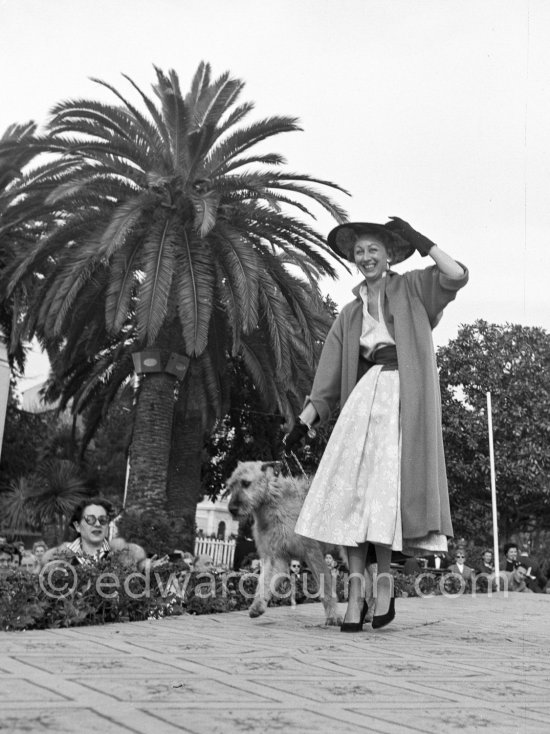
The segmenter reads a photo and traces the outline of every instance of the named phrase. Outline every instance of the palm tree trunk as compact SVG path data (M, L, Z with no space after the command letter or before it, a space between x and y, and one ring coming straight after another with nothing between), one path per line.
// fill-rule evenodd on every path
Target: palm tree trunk
M168 469L175 399L175 377L165 372L142 374L137 400L134 428L129 454L130 467L126 501L126 510L166 512Z
M167 509L181 538L181 549L193 552L194 547L196 506L202 497L201 472L204 438L202 414L193 410L185 411L177 409L175 414L167 484Z

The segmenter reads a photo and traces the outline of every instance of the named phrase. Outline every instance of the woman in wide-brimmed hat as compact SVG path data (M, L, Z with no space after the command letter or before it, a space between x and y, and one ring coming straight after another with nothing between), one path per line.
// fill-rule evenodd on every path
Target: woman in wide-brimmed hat
M328 235L328 244L337 254L356 264L364 280L353 290L354 300L343 308L327 336L310 395L292 431L285 437L286 452L293 450L313 425L325 421L339 404L342 409L317 471L296 526L296 533L347 548L350 576L348 605L342 631L361 631L367 611L363 580L369 543L374 546L378 566L377 595L372 627L381 628L395 618L390 572L391 550L410 552L447 550L447 537L452 535L442 437L439 383L431 331L439 320L443 309L467 282L467 269L401 219L395 217L385 224L354 222L338 226ZM400 275L390 270L389 266L407 259L416 250L435 261L432 266Z

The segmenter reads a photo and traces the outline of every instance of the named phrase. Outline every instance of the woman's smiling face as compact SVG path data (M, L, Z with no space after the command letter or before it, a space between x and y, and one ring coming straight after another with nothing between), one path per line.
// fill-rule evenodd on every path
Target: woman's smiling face
M375 282L380 279L387 270L388 258L386 249L382 243L375 236L362 234L359 237L353 248L354 260L359 270L368 282Z

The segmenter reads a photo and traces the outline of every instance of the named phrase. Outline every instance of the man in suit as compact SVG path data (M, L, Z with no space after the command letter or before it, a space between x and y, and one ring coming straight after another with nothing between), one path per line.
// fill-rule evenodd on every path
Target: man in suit
M513 571L507 572L508 582L508 591L528 593L532 593L531 589L527 585L526 581L527 569L522 561L518 564Z
M424 557L427 562L426 568L439 570L440 569L447 569L449 565L449 558L445 552L434 552L433 554L425 555Z
M464 550L460 549L455 552L455 563L449 566L448 570L454 573L461 575L466 581L473 580L475 573L473 569L465 564L466 556Z
M536 559L530 556L528 547L524 547L521 551L518 561L527 568L527 572L525 582L530 590L535 593L541 593L545 584L545 580L540 570L540 567Z

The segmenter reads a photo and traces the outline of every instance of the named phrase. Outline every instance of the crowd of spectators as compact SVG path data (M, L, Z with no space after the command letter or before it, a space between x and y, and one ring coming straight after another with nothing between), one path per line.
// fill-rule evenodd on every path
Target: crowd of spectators
M407 559L402 566L404 574L416 574L424 572L447 573L457 574L466 581L472 583L480 577L493 580L493 587L497 584L494 580L495 572L494 556L492 549L485 549L476 563L472 564L468 562L466 547L461 545L456 548L453 553L440 553ZM533 593L550 593L550 563L544 574L537 560L532 557L526 547L520 548L517 543L510 542L505 544L499 566L500 574L505 573L508 580L507 589L511 591ZM500 587L505 587L502 581Z
M70 524L76 535L75 540L51 548L40 538L28 549L22 541L0 536L0 575L4 576L15 570L30 574L38 574L43 566L52 561L64 559L75 565L89 563L113 553L119 554L127 566L142 571L168 563L176 563L182 573L192 571L203 573L229 571L226 566L215 565L212 556L204 553L196 556L189 552L175 549L173 553L159 558L155 556L149 557L142 547L118 537L108 538L113 512L111 504L102 498L97 497L87 500L76 508ZM436 552L418 557L400 558L398 563L393 564L395 570L411 576L422 573L456 574L471 584L480 577L491 579L495 573L493 551L489 549L474 554L477 560L470 564L465 544L456 546L453 552ZM510 541L504 547L499 571L506 573L509 591L528 593L550 593L550 564L543 570L540 563L529 553L529 548ZM325 561L335 579L343 579L347 571L346 560L337 547L327 550ZM259 574L261 562L253 550L237 562L234 570ZM290 559L288 572L296 577L310 573L301 559Z

